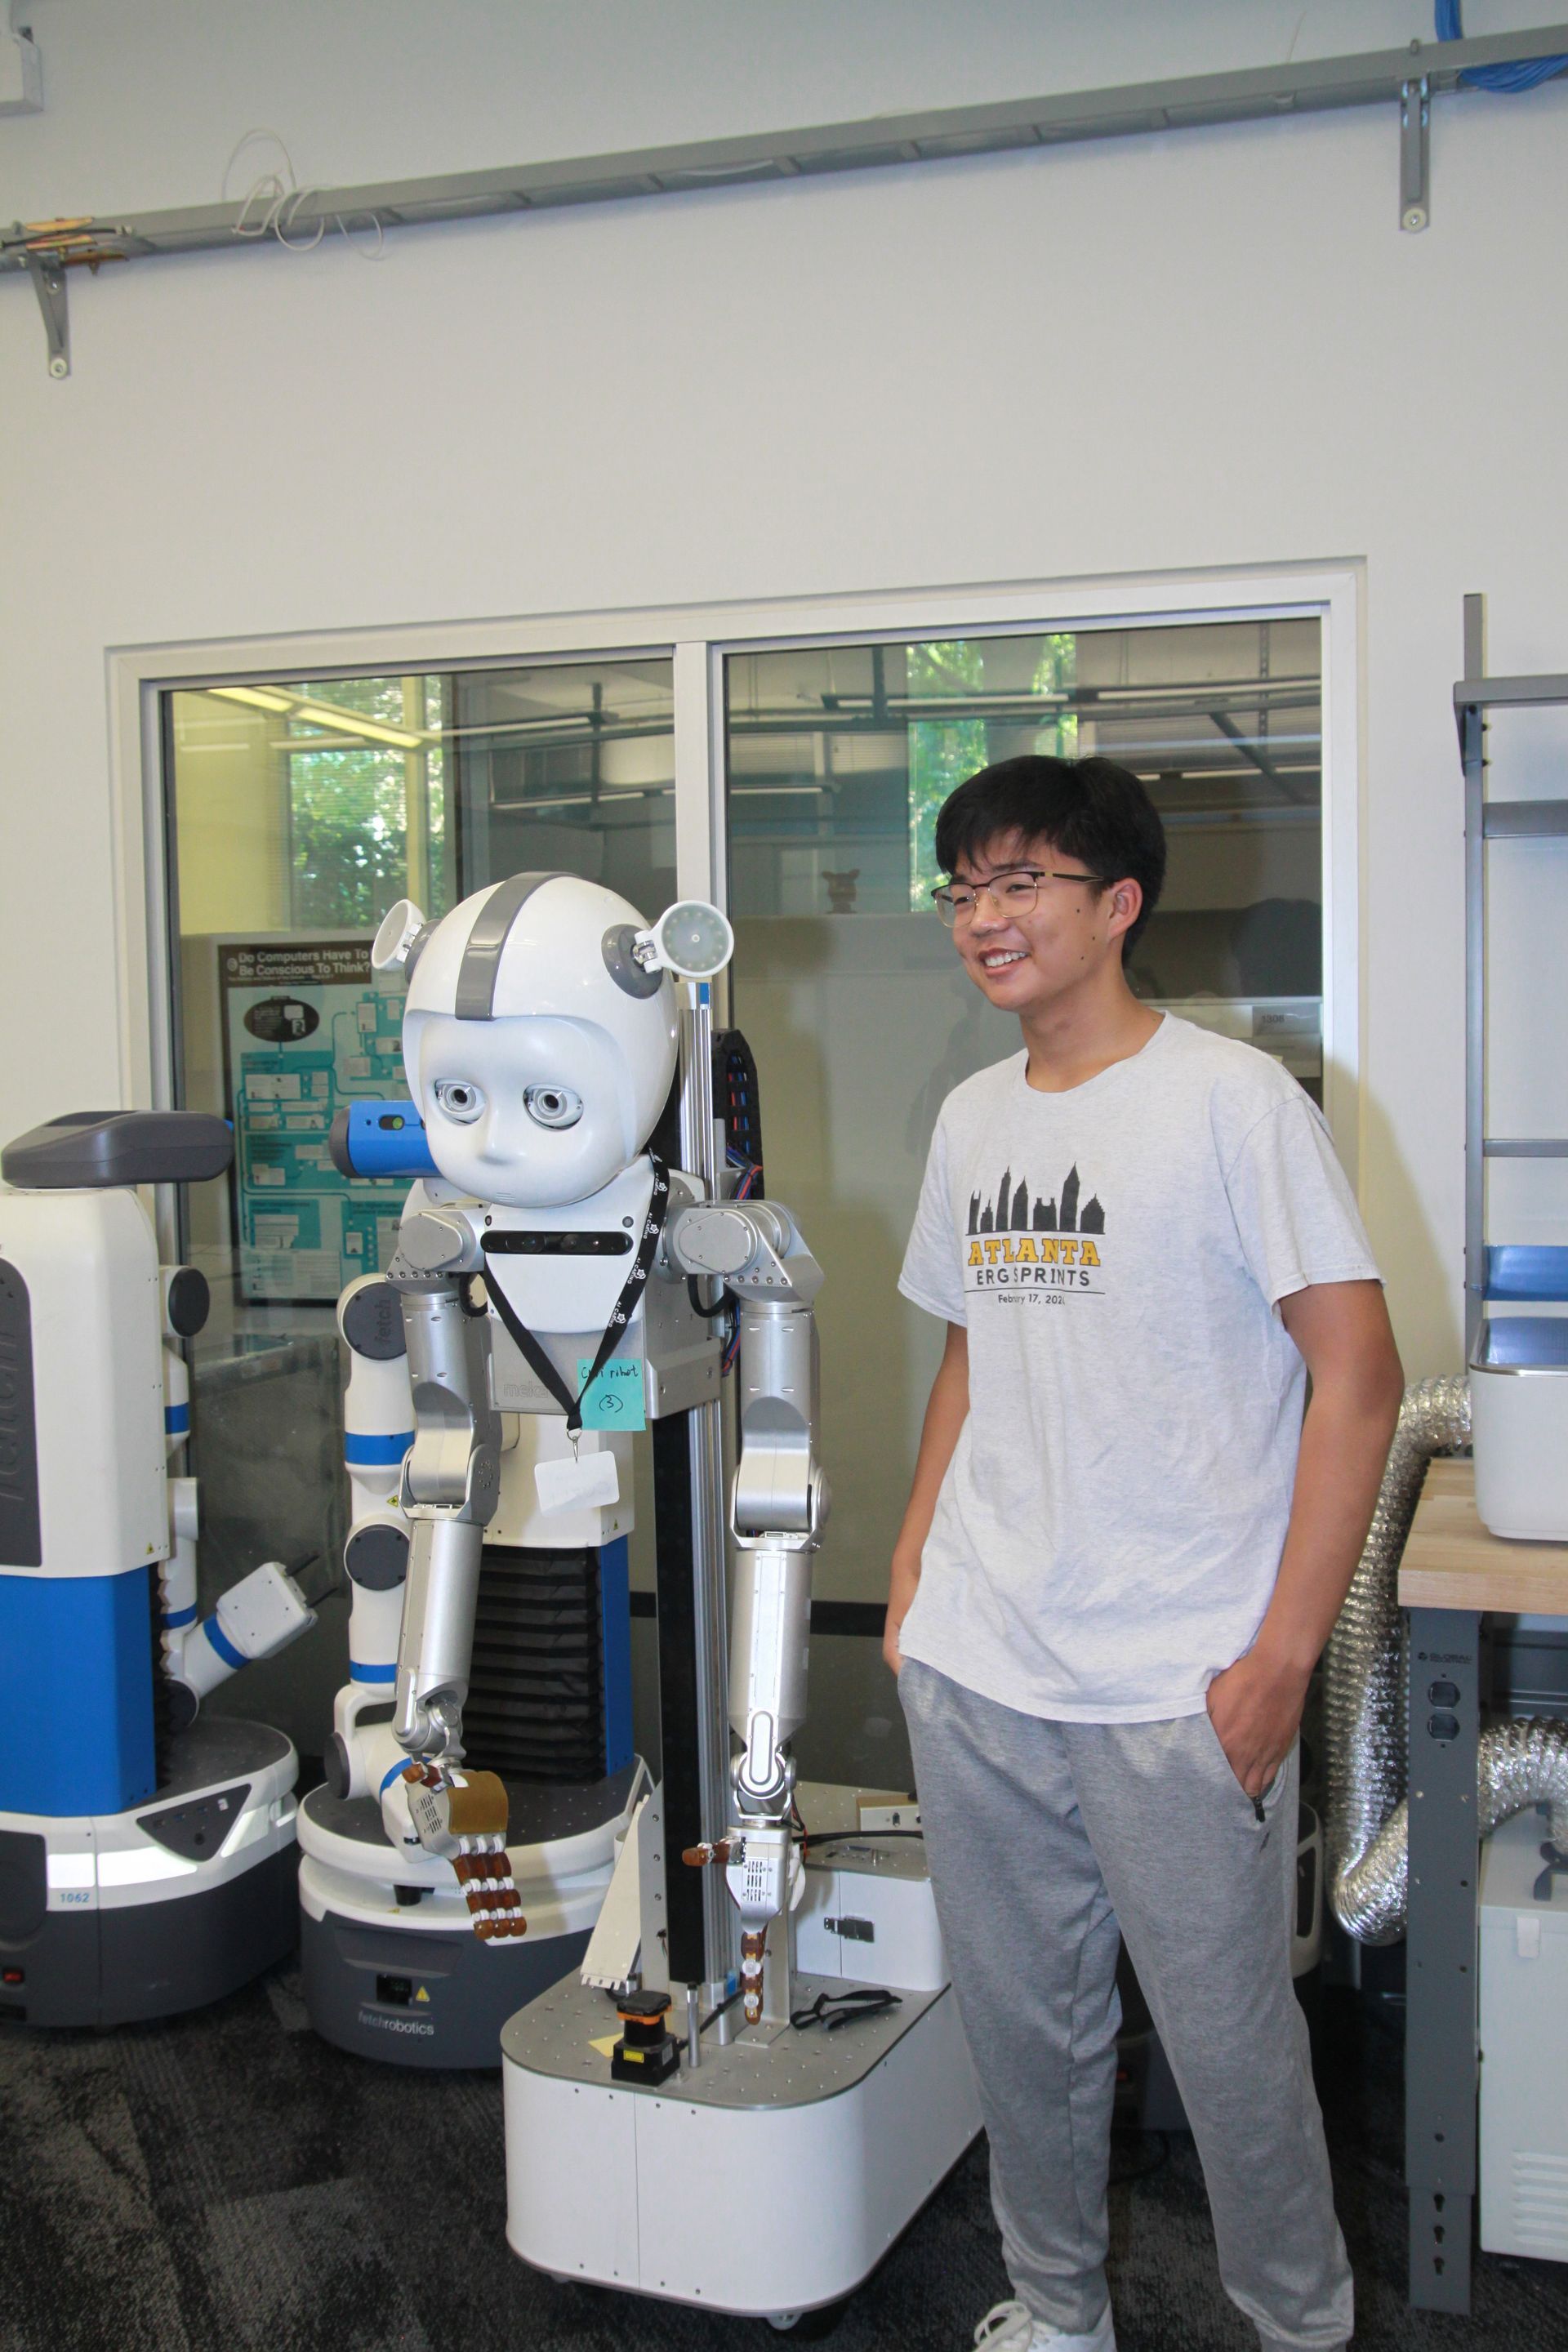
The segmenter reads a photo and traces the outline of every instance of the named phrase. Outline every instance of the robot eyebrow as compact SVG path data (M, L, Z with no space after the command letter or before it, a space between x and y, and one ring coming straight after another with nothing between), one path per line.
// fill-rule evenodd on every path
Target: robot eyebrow
M524 905L538 888L554 878L567 878L559 870L518 873L500 884L492 893L477 918L465 950L457 983L454 1010L458 1020L488 1020L493 1017L495 990L501 955L510 929Z

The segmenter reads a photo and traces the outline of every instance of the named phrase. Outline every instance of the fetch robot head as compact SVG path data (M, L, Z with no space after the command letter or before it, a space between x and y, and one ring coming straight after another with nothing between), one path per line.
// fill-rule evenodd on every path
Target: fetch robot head
M470 1196L521 1208L549 1208L584 1200L599 1192L643 1151L668 1096L677 1063L677 1019L671 972L706 978L727 962L733 938L722 914L700 902L682 902L648 931L633 908L612 890L567 874L519 874L467 898L433 926L409 900L397 903L381 923L371 958L376 971L401 969L409 976L403 1036L405 1073L440 1174Z

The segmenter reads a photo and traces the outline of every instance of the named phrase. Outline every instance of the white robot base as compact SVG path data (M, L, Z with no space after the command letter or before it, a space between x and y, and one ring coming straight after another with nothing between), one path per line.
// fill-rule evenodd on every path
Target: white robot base
M323 1787L311 1790L300 1808L300 1906L304 1990L312 2026L324 2039L354 2053L415 2068L494 2068L500 2063L501 2026L515 2011L580 1965L612 1874L617 1842L642 1791L646 1769L637 1761L590 1786L508 1784L511 1812L510 1862L528 1929L522 1937L479 1940L449 1864L417 1846L399 1850L390 1845L374 1799L335 1799Z
M900 1990L900 2003L837 2030L760 2027L720 2042L711 2024L700 2042L700 2061L649 2089L611 2081L610 2052L618 2031L614 1997L569 1979L510 2021L502 2035L509 2244L528 2263L556 2276L581 2279L788 2326L804 2312L837 2301L862 2283L981 2129L977 2093L952 1991L940 1979L941 1948L920 1853L871 1855L869 1840L859 1855L840 1845L826 1868L808 1867L798 1948L837 1939L845 1900L855 1900L855 1945L881 1984ZM869 1979L798 1972L792 1991L797 2013ZM788 2215L787 2228L763 2225L766 2214Z
M221 1717L202 1717L170 1742L170 1764L155 1791L142 1803L118 1814L71 1817L0 1812L0 2022L43 2027L110 2026L168 2016L224 1998L290 1951L297 1931L294 1783L299 1761L287 1737L267 1727Z

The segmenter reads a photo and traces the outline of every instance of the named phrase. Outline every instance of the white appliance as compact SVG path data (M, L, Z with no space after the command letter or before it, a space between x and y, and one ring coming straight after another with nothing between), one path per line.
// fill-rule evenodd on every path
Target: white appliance
M1484 1846L1480 1882L1479 1981L1479 2242L1488 2252L1568 2261L1568 1869L1552 1868L1550 1822L1542 1808L1532 1807L1500 1825Z

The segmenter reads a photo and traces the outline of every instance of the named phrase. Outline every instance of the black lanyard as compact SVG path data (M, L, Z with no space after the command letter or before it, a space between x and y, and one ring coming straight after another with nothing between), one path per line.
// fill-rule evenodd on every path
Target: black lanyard
M502 1323L533 1372L565 1412L567 1434L574 1439L582 1428L582 1402L633 1317L657 1252L668 1209L669 1187L667 1169L656 1154L648 1153L653 1178L651 1197L634 1265L621 1290L600 1340L586 1380L574 1395L532 1332L524 1325L506 1296L500 1276L487 1266L487 1292ZM488 1233L481 1237L481 1248L489 1253L492 1237Z

